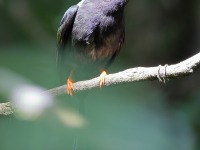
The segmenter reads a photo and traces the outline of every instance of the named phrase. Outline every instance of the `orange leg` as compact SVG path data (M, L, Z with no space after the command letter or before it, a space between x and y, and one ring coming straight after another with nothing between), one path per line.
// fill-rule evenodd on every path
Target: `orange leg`
M107 74L105 70L102 70L100 76L100 82L99 80L100 89L104 84L105 86L105 78Z
M67 95L68 93L71 97L72 96L73 86L73 81L71 75L72 77L72 73L70 73L70 75L67 80L66 88L67 90Z

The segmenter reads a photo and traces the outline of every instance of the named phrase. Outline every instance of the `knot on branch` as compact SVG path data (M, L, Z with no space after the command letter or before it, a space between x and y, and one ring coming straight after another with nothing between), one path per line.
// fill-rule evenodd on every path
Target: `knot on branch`
M163 65L165 66L159 65L158 68L157 77L159 81L165 83L167 79L167 71L166 71L168 64Z

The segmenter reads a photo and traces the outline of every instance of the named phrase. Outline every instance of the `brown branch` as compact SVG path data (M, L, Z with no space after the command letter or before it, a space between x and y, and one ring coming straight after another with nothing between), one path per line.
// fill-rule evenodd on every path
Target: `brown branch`
M106 82L105 86L109 86L115 84L123 83L128 82L147 81L152 80L157 80L164 82L170 79L174 79L192 74L196 69L200 67L200 53L197 54L179 63L172 65L168 65L162 66L160 65L156 67L140 67L128 69L124 71L112 74L107 75L106 78ZM77 82L73 84L73 91L76 92L84 90L89 90L93 88L99 87L99 77L97 77L90 80L82 81ZM46 91L49 93L55 96L56 95L65 94L66 92L66 85L62 85L64 86L57 87ZM5 111L2 111L1 106L3 104L0 104L0 115L2 114L6 114Z

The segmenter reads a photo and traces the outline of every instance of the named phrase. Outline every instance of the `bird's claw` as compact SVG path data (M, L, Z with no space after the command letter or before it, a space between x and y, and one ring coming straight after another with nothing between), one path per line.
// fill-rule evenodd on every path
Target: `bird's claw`
M100 82L99 80L100 89L104 84L105 86L105 78L107 74L106 71L102 71L100 75Z
M68 93L71 97L72 96L73 86L73 82L71 78L69 77L67 80L67 88L66 86L67 90L67 95Z

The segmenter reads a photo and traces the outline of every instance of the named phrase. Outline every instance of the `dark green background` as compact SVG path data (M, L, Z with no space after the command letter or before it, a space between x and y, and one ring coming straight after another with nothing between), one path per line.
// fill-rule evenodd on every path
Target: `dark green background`
M49 110L35 121L25 121L13 116L9 117L0 117L0 150L64 150L73 149L74 141L77 138L77 150L198 150L200 146L200 70L196 73L188 77L169 81L165 84L154 81L124 84L106 87L78 93L71 97L65 95L56 97L53 108ZM126 39L122 51L108 71L108 73L112 73L139 66L152 66L176 63L189 57L200 51L200 0L129 0L125 11L126 21ZM65 0L0 0L0 67L6 68L15 72L32 81L33 83L48 89L61 85L57 72L55 60L56 42L56 34L59 23L66 9L79 1ZM62 108L67 111L70 108L80 113L86 122L86 125L80 128L74 128L64 124L55 113L56 108ZM5 99L1 98L0 102L5 102Z

